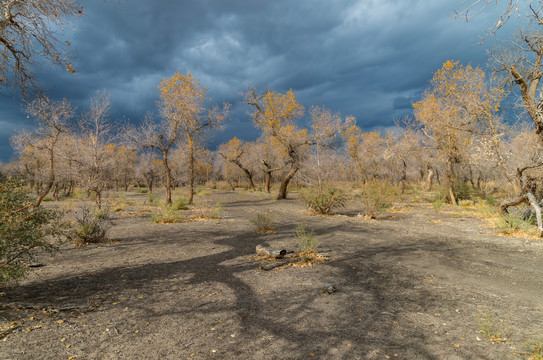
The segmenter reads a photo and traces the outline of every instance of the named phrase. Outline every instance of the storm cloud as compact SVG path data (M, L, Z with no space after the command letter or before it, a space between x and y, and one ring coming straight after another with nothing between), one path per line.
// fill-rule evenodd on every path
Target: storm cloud
M84 7L84 16L75 20L57 35L61 44L66 40L71 43L72 59L75 74L45 65L35 73L50 98L68 98L83 111L88 105L89 98L95 91L104 89L110 92L112 99L112 119L118 121L124 118L137 122L149 111L156 111L157 86L162 78L169 77L177 71L190 72L208 89L213 101L233 103L231 118L224 131L216 136L217 144L235 136L252 141L259 133L253 128L240 94L250 86L282 92L292 88L303 106L323 105L342 114L355 116L359 126L365 129L391 126L395 118L410 113L412 102L417 100L434 72L448 59L484 66L487 60L485 46L476 45L501 9L493 8L469 24L451 17L455 10L462 8L463 2L398 0L278 1L215 0L153 1L142 0L106 1L87 0L81 2ZM19 99L3 96L0 100L0 160L7 161L12 154L7 141L16 129L31 128L32 122L20 110Z

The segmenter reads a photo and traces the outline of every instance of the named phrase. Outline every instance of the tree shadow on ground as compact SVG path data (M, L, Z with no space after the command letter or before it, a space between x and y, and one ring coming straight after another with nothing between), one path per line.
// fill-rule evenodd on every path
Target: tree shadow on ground
M349 358L370 358L397 353L404 358L438 358L427 345L436 339L428 337L428 332L415 324L399 323L398 314L405 312L423 312L449 300L425 288L416 289L424 280L411 273L399 273L392 269L384 269L377 256L403 256L420 251L421 246L413 243L403 245L399 235L397 243L376 246L360 243L360 250L345 254L331 262L309 270L292 268L267 273L264 279L255 262L246 260L247 256L254 254L254 235L245 231L231 231L217 236L216 232L199 231L198 239L183 238L175 241L195 244L203 239L215 239L208 242L226 250L176 261L112 267L86 274L63 276L14 288L1 300L5 303L36 303L58 308L70 303L86 304L90 299L97 302L96 311L108 312L113 306L104 299L114 299L129 291L138 290L142 293L156 294L177 299L175 306L168 300L162 308L149 303L134 304L141 319L155 320L175 317L205 319L226 311L236 314L243 335L250 340L242 347L232 345L224 350L233 358L242 358L252 353L265 351L270 338L281 343L282 351L280 357L298 359L310 353L322 358L336 357ZM233 298L231 302L222 303L197 297L202 286L226 289ZM426 241L424 251L446 254L454 259L455 254L440 241L431 242ZM326 295L321 292L323 280L332 276L339 290L336 294ZM347 231L343 226L319 228L321 235ZM258 289L263 283L275 287L263 296ZM311 284L298 288L295 283L301 278L311 280ZM451 351L467 358L474 355L455 351ZM357 234L362 235L358 227Z

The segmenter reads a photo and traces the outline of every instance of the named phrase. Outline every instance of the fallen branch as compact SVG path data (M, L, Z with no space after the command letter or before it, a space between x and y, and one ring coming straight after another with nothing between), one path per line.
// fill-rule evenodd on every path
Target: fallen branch
M5 308L10 308L18 310L24 309L33 310L45 310L51 312L71 311L74 310L79 311L83 311L90 310L91 307L84 305L69 304L58 308L54 308L50 306L42 305L38 305L24 304L16 303L12 304L4 305Z
M6 330L1 333L0 334L0 339L1 339L13 332L22 326L23 325L16 325Z
M499 212L502 216L508 214L508 208L512 206L516 206L521 204L525 202L529 203L532 207L536 217L538 230L540 237L543 233L543 224L541 212L541 207L537 200L532 192L526 192L526 193L514 199L507 200L501 203L499 207Z
M289 259L281 261L280 261L266 265L261 265L261 269L265 271L271 270L277 267L278 267L289 264L299 262L305 259L304 257L300 257L300 258Z

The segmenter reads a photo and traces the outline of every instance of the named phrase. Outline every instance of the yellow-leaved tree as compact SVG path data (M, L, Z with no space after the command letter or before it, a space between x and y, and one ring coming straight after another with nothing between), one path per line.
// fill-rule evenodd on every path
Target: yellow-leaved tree
M254 190L255 188L253 178L253 174L249 167L244 164L244 156L246 156L249 148L249 144L244 142L235 137L228 142L219 146L218 153L223 159L235 165L244 172L246 176L249 183L249 187Z
M484 72L479 68L474 68L469 65L463 66L457 61L446 61L441 68L434 74L429 87L424 93L421 101L413 104L415 117L423 127L423 132L438 150L445 165L445 172L451 203L456 204L456 198L454 189L457 182L461 180L457 176L458 171L462 166L466 166L466 151L474 134L482 134L489 133L494 127L499 109L500 101L503 95L503 89L489 85Z
M201 86L198 80L193 77L190 73L184 74L178 72L168 79L163 79L158 87L160 99L159 106L162 116L171 123L175 124L175 128L179 131L183 138L187 143L187 151L189 170L189 196L188 203L192 205L194 194L195 166L195 157L196 153L200 148L208 130L215 128L221 124L228 116L230 105L224 103L222 107L215 105L211 106L207 106L206 102L211 99L207 97L208 89Z
M324 147L332 145L334 139L345 127L353 122L354 118L348 117L344 120L337 116L333 116L329 109L316 107L311 111L312 125L310 130L296 127L296 123L304 114L304 107L296 100L294 92L290 90L284 94L268 91L261 95L257 95L254 89L249 89L246 96L246 100L253 110L252 114L255 125L262 130L265 139L273 144L284 158L287 170L281 178L279 191L277 199L285 199L287 195L287 188L290 181L299 170L308 150L312 146L319 146Z
M189 204L192 204L194 195L195 163L195 156L209 130L215 128L221 124L228 115L230 104L225 104L221 107L216 105L208 106L207 89L201 86L198 80L193 77L191 73L184 74L177 72L170 78L164 78L158 87L159 93L159 100L158 105L162 118L160 122L155 122L151 116L147 115L144 125L138 131L133 130L128 132L130 141L136 142L143 148L151 148L159 151L162 156L162 163L166 178L166 205L171 204L172 200L171 192L172 188L172 173L169 161L170 153L181 139L187 142L187 151L189 171Z

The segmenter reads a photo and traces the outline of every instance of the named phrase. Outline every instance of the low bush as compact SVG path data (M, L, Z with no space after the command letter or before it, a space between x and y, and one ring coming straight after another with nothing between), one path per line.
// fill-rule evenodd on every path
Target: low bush
M87 206L83 206L73 211L73 216L75 220L75 223L68 235L69 239L71 239L78 248L86 244L97 243L105 241L107 232L112 227L112 222L109 213L109 208L105 207L99 208Z
M275 233L276 231L274 223L274 218L271 214L267 213L257 213L255 217L250 220L256 227L255 232L262 234L269 233Z
M442 209L445 205L446 200L446 196L441 192L437 192L434 196L432 200L432 205L434 208L434 209L438 211Z
M58 248L56 241L64 234L64 225L61 221L62 213L60 212L34 206L34 200L29 195L22 180L14 178L5 178L0 176L0 283L7 283L23 277L28 269L27 264L34 259L33 251L38 250L52 251Z
M210 217L213 219L220 219L222 215L224 212L224 208L220 202L217 202L213 208L210 213Z
M296 229L296 234L298 238L298 249L300 253L309 252L315 251L319 244L319 240L315 236L313 231L306 228L306 224L299 224Z
M347 201L347 197L343 191L334 187L328 185L321 188L317 187L311 187L300 190L300 198L305 202L309 209L319 214L329 214L334 208L343 207Z
M147 205L154 206L159 206L160 204L160 200L153 195L153 193L149 192L147 195L147 202L146 200Z
M500 215L495 222L495 226L499 229L499 232L506 234L512 234L516 232L521 231L532 230L534 227L534 220L531 218L525 219L521 213L516 214L512 214Z
M361 192L361 199L362 211L365 216L372 218L374 218L381 213L392 207L394 201L400 193L399 189L385 181L371 180L362 185Z
M155 213L151 215L151 220L156 223L162 224L173 223L177 223L185 221L186 217L184 212L180 210L176 210L173 206L168 206Z
M180 198L174 199L174 200L170 206L172 210L188 210L188 202L185 198L181 197Z
M191 216L191 219L203 219L201 220L210 219L220 219L224 211L224 207L223 209L221 202L217 202L214 206L213 208L204 208L197 211Z

